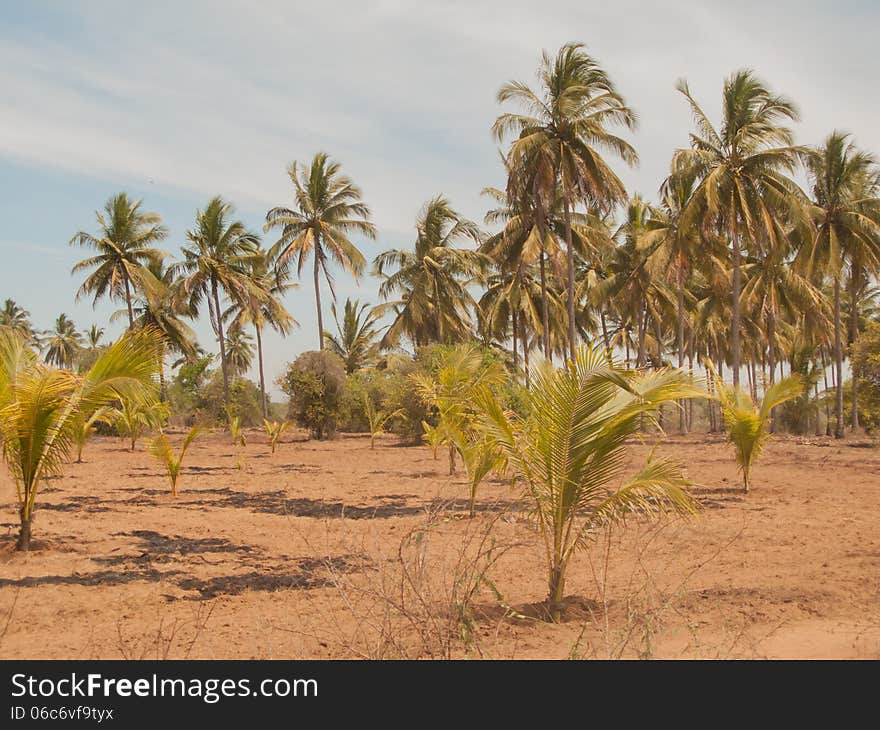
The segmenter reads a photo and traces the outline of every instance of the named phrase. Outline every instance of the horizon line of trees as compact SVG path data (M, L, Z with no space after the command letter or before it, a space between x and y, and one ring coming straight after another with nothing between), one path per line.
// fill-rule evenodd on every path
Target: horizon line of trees
M431 198L417 215L414 246L380 252L368 272L380 279L378 304L348 300L338 312L333 284L333 266L360 278L369 267L352 236L375 240L377 233L361 189L323 152L288 169L294 195L291 203L268 210L262 233L277 239L265 248L260 235L236 220L232 204L217 195L198 214L177 260L160 247L169 235L159 216L122 192L112 197L97 215L97 232L78 231L70 243L92 251L71 273L86 274L76 296L117 301L125 306L113 316L132 329L153 328L163 340L162 400L166 394L164 369L205 357L189 324L207 311L218 345L224 404L230 406L230 382L257 364L263 418L268 416L263 346L266 327L286 336L298 323L284 305L284 295L311 273L318 323L318 348L337 352L349 373L376 361L379 351L471 341L508 353L514 370L528 383L532 355L572 360L580 340L593 340L623 355L626 364L641 369L673 364L695 370L712 363L730 368L735 389L743 377L753 398L790 372L800 375L809 392L833 391L833 433L844 436L844 364L852 344L878 316L876 278L880 269L880 164L845 133L834 130L817 146L796 145L792 126L799 118L797 106L746 69L734 72L722 84L720 120L709 119L683 79L676 86L694 116L688 146L675 150L654 202L628 192L613 166L638 164L638 153L621 134L636 128L637 116L606 72L582 44L570 43L540 61L537 86L514 80L501 86L496 99L507 108L491 126L495 140L504 145L505 187L483 189L491 207L482 226L463 217L443 194ZM46 334L35 331L25 310L9 299L0 313L0 325L27 333L49 363L67 369L99 352L103 330L95 326L83 335L64 314ZM854 369L848 394L852 429L859 429L859 375ZM329 288L336 334L324 329L323 287ZM679 431L689 430L691 405L680 409ZM806 174L807 191L794 180L799 170Z

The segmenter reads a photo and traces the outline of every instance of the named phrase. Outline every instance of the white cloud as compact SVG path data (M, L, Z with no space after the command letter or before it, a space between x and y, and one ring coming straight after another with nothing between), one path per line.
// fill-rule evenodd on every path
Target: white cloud
M335 3L214 1L182 4L95 2L76 5L74 20L63 33L36 26L13 37L0 30L0 81L5 109L0 118L0 156L109 181L112 186L153 182L158 191L203 199L220 192L253 217L290 197L286 164L324 149L341 160L345 169L363 188L381 232L380 245L406 246L421 202L442 191L466 214L479 219L487 206L478 193L484 185L501 184L501 170L489 129L499 109L494 96L501 83L515 77L531 82L540 52L570 40L584 39L614 77L642 120L634 140L643 161L637 170L618 168L630 188L652 196L664 174L673 148L685 144L690 123L687 107L674 90L675 79L686 75L694 92L715 116L722 78L738 67L752 66L776 89L797 99L803 111L798 140L814 144L836 125L854 132L862 145L880 150L880 102L874 91L877 67L872 37L880 11L870 3L741 3L543 2L339 2ZM298 294L304 328L286 347L287 352L314 345L307 290ZM76 231L88 217L85 212L66 227ZM363 297L373 299L373 283Z

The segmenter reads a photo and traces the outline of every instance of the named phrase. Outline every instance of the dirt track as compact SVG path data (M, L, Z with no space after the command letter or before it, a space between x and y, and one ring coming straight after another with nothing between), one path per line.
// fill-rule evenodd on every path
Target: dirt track
M262 436L254 432L241 470L226 437L217 433L196 443L180 483L180 497L172 500L161 472L141 445L134 454L114 439L96 440L86 448L85 459L43 489L34 526L35 550L27 555L12 552L16 530L12 485L4 472L0 488L0 658L256 658L465 656L503 658L544 658L630 656L695 657L880 658L880 451L815 439L777 438L755 470L753 492L743 496L730 449L717 438L700 435L664 442L660 452L684 461L705 509L697 521L653 527L632 522L618 532L608 553L604 541L574 559L567 587L569 606L564 623L554 626L539 619L546 586L540 545L507 482L484 483L477 519L467 520L464 477L447 478L445 460L434 461L428 448L403 448L387 436L371 452L368 437L344 436L330 442L304 441L295 433L271 456ZM466 588L491 560L485 578L470 597ZM633 459L644 459L649 447L639 447Z

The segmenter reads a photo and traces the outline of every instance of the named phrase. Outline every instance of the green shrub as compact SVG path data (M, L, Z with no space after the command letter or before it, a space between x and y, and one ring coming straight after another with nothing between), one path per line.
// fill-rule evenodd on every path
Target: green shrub
M309 429L313 437L320 439L331 438L335 433L344 402L346 386L346 375L342 359L333 353L326 351L309 351L301 354L293 363L289 365L285 374L278 379L277 384L290 398L288 414L299 425Z

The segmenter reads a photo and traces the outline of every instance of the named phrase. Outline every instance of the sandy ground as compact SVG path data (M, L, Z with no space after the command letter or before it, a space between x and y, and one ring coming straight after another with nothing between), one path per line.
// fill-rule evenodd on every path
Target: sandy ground
M35 551L25 555L12 551L17 528L12 484L4 473L0 491L0 658L397 658L420 657L555 658L577 657L880 658L880 451L821 439L776 438L755 470L753 492L743 496L730 449L718 438L702 435L664 440L659 452L685 462L704 510L693 522L630 523L575 557L567 586L568 610L560 625L541 620L546 581L541 543L507 482L493 481L482 485L477 518L467 520L464 476L447 477L445 462L423 447L402 447L386 436L371 451L368 437L344 435L330 442L309 441L293 432L272 456L262 435L254 432L243 454L236 453L222 433L204 437L194 445L175 500L143 444L132 454L116 439L95 439L86 449L84 460L44 486L34 527ZM633 449L633 465L646 457L650 444Z

